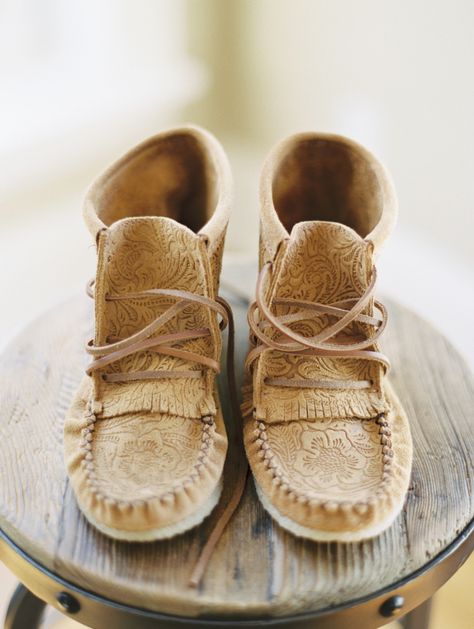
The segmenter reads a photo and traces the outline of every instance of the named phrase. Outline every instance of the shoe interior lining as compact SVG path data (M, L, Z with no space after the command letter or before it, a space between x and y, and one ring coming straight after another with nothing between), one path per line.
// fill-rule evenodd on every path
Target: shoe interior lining
M96 210L102 221L107 225L124 218L156 216L169 217L186 226L196 232L200 230L213 213L216 203L216 171L202 142L192 132L179 132L159 139L146 146L120 164L101 186L96 198Z
M284 155L276 171L272 186L274 206L282 223L289 233L297 222L316 220L342 223L352 228L363 238L371 232L381 217L382 203L382 188L369 158L355 147L333 139L303 139L295 142Z

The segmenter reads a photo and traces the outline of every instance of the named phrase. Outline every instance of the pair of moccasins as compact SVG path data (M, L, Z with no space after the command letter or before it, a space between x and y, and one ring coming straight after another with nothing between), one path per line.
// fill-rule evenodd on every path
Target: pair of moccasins
M65 421L65 456L68 473L82 512L96 528L113 538L132 541L150 541L174 536L200 523L219 502L228 441L216 385L222 346L221 334L230 317L229 307L218 295L224 239L232 205L231 174L226 155L214 136L192 125L162 133L137 146L105 172L90 189L85 202L84 217L98 248L97 275L88 288L95 301L95 337L86 347L92 359ZM401 510L409 483L412 449L408 420L385 376L390 364L377 345L386 323L386 308L373 297L376 275L374 260L396 219L396 199L391 181L382 165L366 149L343 137L306 132L279 143L266 160L261 177L260 268L254 303L249 307L250 347L247 358L242 410L245 449L260 500L275 520L295 535L321 541L355 541L374 536L386 529Z

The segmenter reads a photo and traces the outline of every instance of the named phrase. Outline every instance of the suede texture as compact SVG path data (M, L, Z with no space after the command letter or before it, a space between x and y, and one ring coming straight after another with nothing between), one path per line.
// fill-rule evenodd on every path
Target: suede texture
M65 459L69 477L81 510L96 527L111 536L132 541L146 541L177 534L202 520L216 503L222 484L222 472L228 443L215 383L215 372L191 360L141 349L85 376L66 417L64 437ZM132 150L105 172L90 189L84 205L85 220L97 245L98 261L95 282L95 346L104 346L112 339L125 339L143 329L177 302L173 296L154 295L111 301L107 296L126 295L157 289L183 290L212 300L217 296L223 248L231 201L230 169L222 148L210 134L196 127L183 127L155 136ZM179 342L179 348L219 361L221 352L221 334L216 314L204 305L191 303L151 336L207 328L209 336ZM126 381L104 381L103 374L166 371L199 370L202 376Z
M412 445L408 420L387 380L385 367L379 362L354 357L302 356L267 348L256 359L244 387L244 440L249 461L262 502L280 524L296 534L322 541L354 541L378 534L391 524L401 510L409 484L412 458ZM328 305L360 298L368 287L376 255L395 224L397 204L393 186L383 166L366 149L341 136L305 133L284 140L269 156L262 171L261 195L260 266L271 263L271 276L264 289L267 302L276 316L292 315L294 307L280 304L284 298ZM266 381L281 377L285 378L369 382L367 388L304 388L279 386ZM306 337L314 337L334 321L324 314L299 321L291 329ZM361 322L352 322L341 333L340 341L370 338L374 328ZM372 299L363 313L373 317L374 304ZM369 350L380 351L375 341ZM274 338L278 331L270 329L268 334Z

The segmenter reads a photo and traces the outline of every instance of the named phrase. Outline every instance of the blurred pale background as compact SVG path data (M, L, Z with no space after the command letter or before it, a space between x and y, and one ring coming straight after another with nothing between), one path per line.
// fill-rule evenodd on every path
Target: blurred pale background
M396 2L392 0L141 0L0 0L0 278L4 304L0 312L0 346L37 314L81 289L94 270L94 251L81 219L81 199L86 186L104 167L133 144L168 125L191 121L204 125L219 136L230 156L236 181L236 206L228 241L228 259L253 259L257 244L257 185L260 163L271 145L289 132L312 129L347 134L370 148L386 163L396 183L400 201L400 225L380 261L380 291L408 305L440 328L474 365L473 286L474 178L474 3L470 0ZM438 595L434 628L474 628L474 609L465 594L473 574L472 562ZM13 581L1 572L0 589L7 594Z

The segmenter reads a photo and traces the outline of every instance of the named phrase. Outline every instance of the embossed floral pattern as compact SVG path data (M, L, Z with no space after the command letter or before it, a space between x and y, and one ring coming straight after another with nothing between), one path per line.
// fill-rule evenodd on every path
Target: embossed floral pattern
M273 464L282 472L284 477L291 479L292 488L304 494L323 495L332 489L354 496L366 495L371 487L375 487L381 478L383 467L381 458L382 448L380 441L379 426L374 420L336 420L327 419L314 422L310 421L286 422L267 425L265 429L266 440Z
M272 351L263 353L259 360L259 369L253 368L254 378L255 404L258 416L266 421L354 417L369 418L388 410L381 386L382 366L378 363L356 358L306 357ZM359 298L368 284L368 276L371 266L370 251L367 244L355 233L338 224L304 223L295 226L272 290L272 298L290 298L331 305L349 299ZM265 384L266 377L304 378L348 380L369 380L375 384L372 389L340 389L326 390L277 387ZM326 315L315 318L309 318L294 325L294 330L305 336L314 336L334 321ZM364 338L373 331L364 323L354 323L343 332L353 338L359 336ZM280 304L274 311L280 316L294 312L294 307Z
M130 501L152 498L181 487L183 483L196 482L198 475L195 469L211 456L216 437L210 424L202 421L203 416L213 418L216 413L213 386L214 374L205 369L201 378L183 378L103 383L96 374L96 399L100 404L100 419L95 424L90 453L90 465L97 485L104 494L113 499ZM202 253L200 239L186 228L168 220L158 219L137 219L115 224L109 229L103 252L106 263L98 268L97 288L105 293L120 295L160 288L189 291L211 297L213 289L208 283L207 261ZM108 337L126 338L142 329L176 302L171 296L152 296L96 303L96 344L105 344ZM190 305L157 331L157 335L191 329L208 328L213 331L210 336L181 343L180 347L210 357L219 357L221 340L215 316L206 308ZM108 366L106 370L130 372L153 370L201 369L199 365L179 358L146 350L133 353Z
M178 462L176 454L176 450L165 446L157 441L150 439L144 439L142 440L130 440L122 443L120 449L116 455L119 460L118 468L122 472L126 473L129 479L139 483L145 473L148 476L151 470L160 475L167 474L171 476Z
M206 262L201 251L199 238L186 228L165 219L136 219L111 227L105 249L107 263L97 279L98 285L106 292L113 294L135 293L156 288L190 291L199 295L212 296L213 287L207 285ZM216 414L213 396L213 374L208 372L203 378L164 379L159 383L148 381L103 384L97 375L96 382L96 396L103 401L103 416L115 417L124 411L154 410L182 416L197 417ZM176 302L173 298L161 296L106 302L98 319L96 344L103 344L109 336L125 338L142 329ZM157 335L192 329L210 328L213 335L181 343L181 348L216 359L220 356L221 341L215 315L199 305L189 305L178 317L174 317L158 330ZM198 365L179 358L150 351L141 351L125 357L107 368L112 371L122 372L164 370L179 370L200 369Z
M350 482L354 479L354 472L357 476L364 467L365 461L352 446L346 431L330 429L324 430L306 431L302 434L301 441L302 448L297 452L294 469L306 477L311 476L313 484L323 487L336 486Z
M181 483L187 478L200 453L202 425L199 420L184 420L165 415L151 414L143 417L130 415L113 421L98 422L92 451L94 456L95 470L99 483L108 487L108 492L132 499L145 494L156 494L165 489Z

